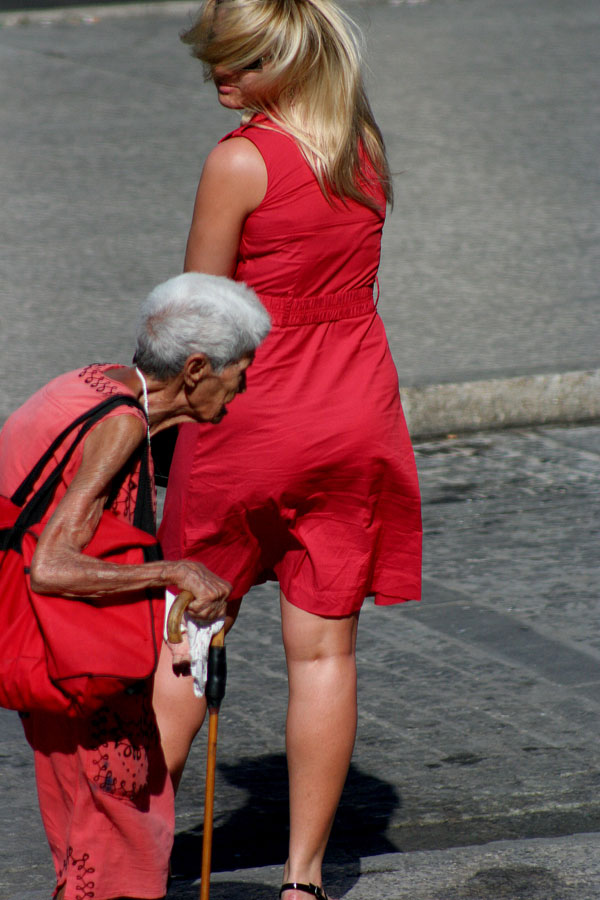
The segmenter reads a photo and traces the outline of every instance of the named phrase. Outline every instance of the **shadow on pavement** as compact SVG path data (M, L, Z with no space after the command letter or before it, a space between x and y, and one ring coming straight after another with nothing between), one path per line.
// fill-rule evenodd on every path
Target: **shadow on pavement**
M283 864L287 856L288 828L288 788L286 758L282 753L258 757L248 757L233 765L219 765L219 773L230 783L249 795L245 805L214 829L212 871L216 872ZM331 870L327 877L328 888L336 895L347 892L360 875L360 857L394 852L396 848L384 835L390 818L401 802L397 791L392 785L362 772L351 764L348 777L328 847L326 861ZM202 821L195 826L176 835L172 861L172 872L176 881L193 881L200 876L202 844ZM248 900L260 900L273 894L273 888L255 883L235 886L219 882L210 890L216 899L227 894ZM173 895L184 899L188 895L178 891ZM343 875L336 870L343 865Z
M272 885L237 881L222 881L217 883L211 883L210 890L211 900L230 900L234 898L238 900L274 900L276 893ZM197 883L189 882L183 885L175 884L169 891L168 896L169 900L198 900L199 887Z

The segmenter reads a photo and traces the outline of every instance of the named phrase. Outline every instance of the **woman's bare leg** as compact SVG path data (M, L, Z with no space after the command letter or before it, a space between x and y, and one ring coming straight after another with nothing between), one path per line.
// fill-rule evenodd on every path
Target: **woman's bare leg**
M195 697L193 690L193 679L191 675L175 675L172 666L172 654L167 644L163 642L159 663L155 676L153 702L163 750L175 791L179 785L192 742L203 722L206 712L206 701Z
M330 619L311 614L292 606L282 594L281 603L283 637L288 669L289 699L286 736L290 797L290 839L289 856L284 869L284 881L322 884L321 865L335 814L348 771L356 734L356 675L355 652L358 614L339 619ZM306 894L290 891L285 893L284 900L306 900Z
M206 712L206 701L195 696L193 690L193 679L191 675L177 675L173 672L171 650L163 643L154 683L153 704L161 737L163 750L175 791L177 791L192 742L202 725ZM229 602L225 627L227 632L232 626L240 609L241 599Z

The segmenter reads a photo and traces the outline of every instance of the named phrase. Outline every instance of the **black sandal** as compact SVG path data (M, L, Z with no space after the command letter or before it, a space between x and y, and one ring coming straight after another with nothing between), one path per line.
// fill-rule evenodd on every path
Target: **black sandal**
M295 890L307 893L312 895L319 900L329 900L329 899L325 891L320 887L311 883L308 884L293 882L283 884L280 890L279 895L280 899L283 891Z

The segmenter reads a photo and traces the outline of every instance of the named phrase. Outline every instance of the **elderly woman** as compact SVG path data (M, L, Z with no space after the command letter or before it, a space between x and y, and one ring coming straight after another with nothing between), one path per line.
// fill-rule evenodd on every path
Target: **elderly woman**
M107 503L120 516L131 522L138 488L141 452L148 437L177 423L219 423L234 396L245 389L245 374L256 349L269 330L269 317L250 289L221 277L187 273L158 286L143 303L138 331L135 366L96 364L59 376L36 393L8 419L0 435L0 494L10 496L61 430L108 395L120 394L137 399L144 408L121 406L106 415L90 430L67 464L55 494L31 566L31 587L38 593L77 597L109 598L127 591L173 585L195 596L187 611L196 619L211 620L223 615L231 586L196 561L160 561L137 565L116 565L84 554ZM173 795L151 706L151 683L143 682L140 691L122 693L88 718L71 718L54 713L32 712L23 716L27 738L33 748L40 807L56 870L58 900L164 897L174 825Z

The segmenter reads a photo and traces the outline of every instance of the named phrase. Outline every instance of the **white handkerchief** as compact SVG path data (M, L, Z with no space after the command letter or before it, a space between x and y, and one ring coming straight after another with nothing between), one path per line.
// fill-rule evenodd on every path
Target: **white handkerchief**
M191 670L194 680L194 692L197 697L204 696L207 675L208 661L208 653L212 637L224 627L224 619L219 619L210 623L202 624L188 616L186 611L181 629L183 635L187 635L187 641L189 645L189 659ZM166 600L164 638L172 650L180 645L174 645L168 642L167 627L167 620L172 605L177 596L166 590ZM179 661L184 661L182 657Z

